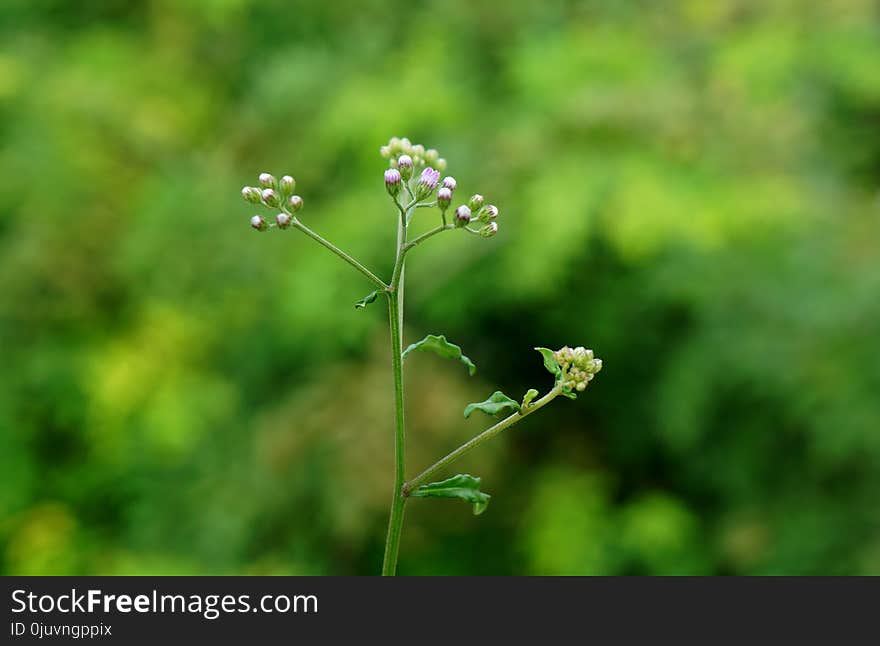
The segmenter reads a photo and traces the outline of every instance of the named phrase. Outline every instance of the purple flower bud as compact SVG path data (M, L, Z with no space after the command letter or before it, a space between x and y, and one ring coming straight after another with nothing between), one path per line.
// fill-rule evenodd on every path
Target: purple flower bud
M259 183L261 187L266 188L275 188L277 184L275 177L269 173L264 172L259 175Z
M454 177L450 176L446 176L442 181L442 185L452 191L456 190L457 183Z
M288 205L291 210L295 213L301 209L303 205L303 199L298 195L293 195L288 198Z
M404 154L399 157L397 161L397 168L404 180L409 180L413 173L413 159L408 155Z
M390 169L385 171L384 178L387 191L390 195L395 196L399 194L402 186L401 181L401 173L396 169Z
M256 230L261 231L265 230L268 226L264 218L260 215L255 215L251 218L250 222L250 226Z
M468 206L464 205L460 205L455 212L455 223L456 227L463 227L469 223L471 219L471 211Z
M261 197L263 202L268 206L273 207L277 207L279 203L279 198L277 192L273 189L267 188L262 191Z
M468 205L472 211L476 211L480 209L484 204L484 200L483 196L479 194L475 194L469 199Z
M288 228L291 223L291 216L285 212L281 212L276 215L276 223L279 228L284 229Z
M480 235L485 238L491 237L497 234L498 230L498 226L496 222L489 222L489 223L480 229Z
M418 200L426 197L436 189L439 179L440 172L430 167L427 167L422 171L416 193Z
M499 212L498 208L494 205L488 205L479 210L477 218L479 221L484 223L489 222L497 218Z
M437 193L437 202L441 210L445 211L448 207L451 202L452 196L452 190L444 186L439 189Z
M241 191L243 198L248 202L257 204L261 202L262 198L260 189L256 188L257 187L246 186Z
M279 188L283 196L291 195L295 189L296 183L294 178L289 175L284 175L279 181Z

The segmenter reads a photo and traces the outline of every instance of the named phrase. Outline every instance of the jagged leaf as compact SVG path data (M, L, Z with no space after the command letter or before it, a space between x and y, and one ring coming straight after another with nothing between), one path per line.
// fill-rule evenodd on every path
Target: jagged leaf
M486 400L482 402L468 404L464 410L464 417L468 419L473 411L479 410L489 415L496 416L500 414L508 414L520 411L520 404L500 391L496 391Z
M372 292L366 296L355 303L355 309L363 309L368 305L374 302L378 297L380 292L377 290Z
M474 515L479 515L485 510L489 502L490 495L479 490L481 478L466 474L459 474L442 481L419 486L410 493L410 497L430 497L457 498L473 504Z
M405 358L409 353L417 350L422 351L430 351L442 357L457 360L466 366L471 377L476 372L476 366L468 357L463 354L459 346L451 343L442 335L437 335L429 334L423 339L408 346L404 351L402 356Z
M523 398L521 406L521 410L525 410L531 403L539 393L536 389L529 389Z
M555 357L554 351L544 347L537 347L534 349L541 353L544 363L546 369L557 377L561 375L561 369Z

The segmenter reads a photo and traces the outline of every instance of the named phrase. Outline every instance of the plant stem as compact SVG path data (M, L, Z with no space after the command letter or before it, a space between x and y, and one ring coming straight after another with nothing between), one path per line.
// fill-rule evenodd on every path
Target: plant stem
M561 393L561 386L557 384L554 388L541 398L533 402L522 412L517 412L507 417L463 444L436 462L410 481L405 483L402 490L404 497L408 496L413 489L424 483L437 472L450 464L466 453L470 451L549 403Z
M402 493L405 479L405 431L404 408L404 393L402 367L402 344L398 300L399 292L388 293L388 306L392 353L392 366L394 378L395 412L395 477L382 571L382 576L393 576L396 572L397 561L406 499Z
M356 260L333 244L316 233L303 224L294 216L291 221L291 225L322 245L341 258L365 276L378 287L386 292L389 288L382 280Z
M427 239L441 232L454 228L454 225L450 224L444 224L432 229L408 242L404 247L404 252L408 252L412 248L423 242Z
M404 208L398 203L400 214L398 227L396 259L391 283L386 291L391 339L392 363L395 397L395 477L382 571L383 576L395 576L406 501L403 491L405 480L405 429L402 342L404 287L404 252L406 244L406 233L407 217L413 203Z

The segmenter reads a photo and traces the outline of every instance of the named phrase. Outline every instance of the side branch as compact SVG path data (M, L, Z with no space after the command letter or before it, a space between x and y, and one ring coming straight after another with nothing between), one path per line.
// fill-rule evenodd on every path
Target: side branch
M523 411L514 413L466 442L436 462L414 478L403 485L402 492L404 496L408 496L412 490L429 480L434 474L470 451L549 403L561 393L561 385L557 384L554 388L541 398L535 401Z
M352 257L313 231L303 224L294 216L291 221L291 225L304 233L309 237L328 249L353 267L367 278L383 291L389 291L389 286L372 272Z

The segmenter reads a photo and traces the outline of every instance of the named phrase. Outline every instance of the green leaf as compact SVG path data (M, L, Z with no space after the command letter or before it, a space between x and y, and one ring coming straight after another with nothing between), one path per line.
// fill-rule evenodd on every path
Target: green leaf
M355 303L355 309L363 309L369 304L373 303L378 297L380 292L377 290L372 292L360 300Z
M556 360L554 351L543 347L538 347L534 348L543 356L544 365L546 369L557 377L561 375L561 369Z
M489 502L490 495L479 490L481 478L467 474L459 474L442 481L419 486L410 493L410 497L428 497L457 498L473 504L474 515L479 515L485 510Z
M408 346L401 355L405 358L411 351L430 351L444 358L458 360L467 367L469 373L472 377L476 370L475 364L466 356L462 352L460 347L447 341L444 335L435 335L429 334L423 339Z
M464 417L468 419L473 411L479 410L489 415L496 416L500 414L507 414L521 411L520 404L510 398L500 391L496 391L484 402L468 404L464 410Z
M521 410L525 410L538 395L538 391L535 389L529 389L523 398L521 406Z

